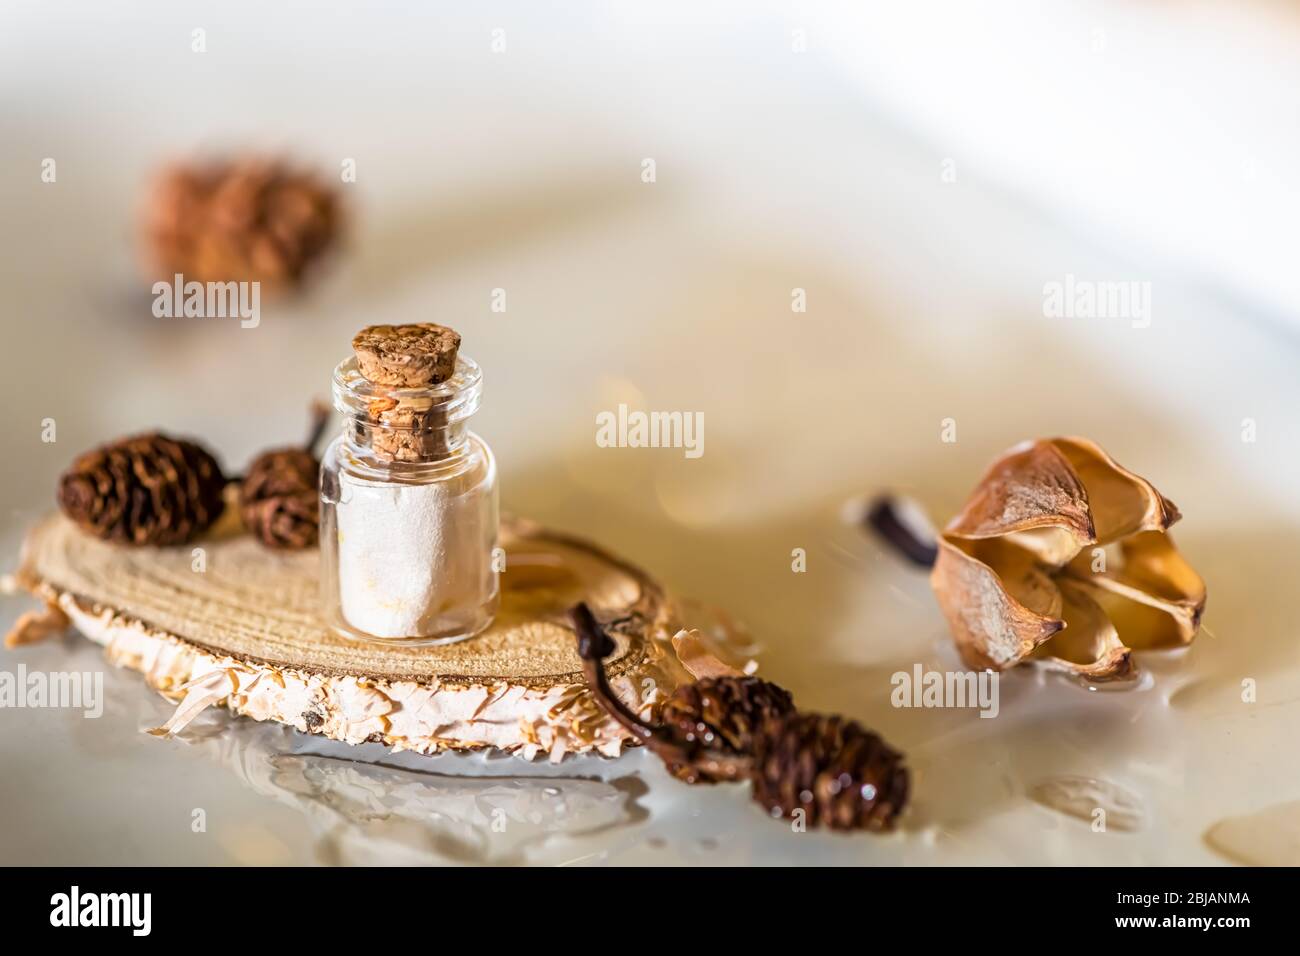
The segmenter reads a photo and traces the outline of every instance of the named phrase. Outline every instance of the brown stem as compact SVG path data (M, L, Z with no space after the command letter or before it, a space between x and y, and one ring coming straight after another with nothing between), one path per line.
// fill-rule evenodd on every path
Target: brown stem
M582 658L584 673L594 695L603 708L622 725L641 740L648 743L656 736L656 729L647 724L623 704L611 690L602 662L615 650L615 644L600 626L587 604L582 601L571 609L570 614L578 639L578 654Z
M903 519L899 498L886 494L878 497L873 501L865 517L865 523L870 527L896 552L918 566L929 568L936 562L938 551L934 536L923 535Z
M324 434L330 418L330 407L323 401L317 399L312 402L310 424L307 438L304 447L311 454L318 457L317 446Z
M649 725L627 707L612 691L602 661L615 651L616 646L584 601L576 605L569 612L578 639L578 653L582 660L584 673L594 697L604 710L668 764L692 764L720 777L739 780L752 770L752 761L720 754L692 754L671 739L663 729Z

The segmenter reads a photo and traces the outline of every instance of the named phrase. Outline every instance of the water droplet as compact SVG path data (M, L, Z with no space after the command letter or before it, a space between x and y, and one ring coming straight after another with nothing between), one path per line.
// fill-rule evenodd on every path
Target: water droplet
M1092 777L1067 775L1050 779L1034 786L1030 791L1030 796L1035 802L1063 814L1090 823L1094 822L1096 809L1105 811L1104 823L1107 830L1134 831L1145 825L1146 811L1141 798L1118 784Z
M1268 807L1254 813L1221 819L1208 829L1204 837L1207 844L1221 854L1237 862L1257 866L1293 867L1300 866L1300 801L1293 801Z
M1095 683L1084 677L1076 677L1071 679L1090 692L1111 693L1128 693L1136 691L1143 691L1151 689L1155 683L1154 676L1150 670L1141 670L1135 680L1108 681L1099 683Z

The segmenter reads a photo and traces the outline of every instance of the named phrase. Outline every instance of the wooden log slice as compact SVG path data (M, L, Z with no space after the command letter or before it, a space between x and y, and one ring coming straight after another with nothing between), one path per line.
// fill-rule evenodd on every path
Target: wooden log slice
M318 615L319 552L278 553L265 549L241 529L230 508L221 524L195 545L172 548L122 548L88 536L59 514L44 519L27 536L17 582L50 605L48 615L26 615L11 638L11 644L50 629L50 615L66 615L84 635L106 647L110 661L143 672L150 685L179 704L176 714L158 733L175 733L207 706L220 705L256 719L271 719L352 743L373 740L422 753L491 747L531 756L596 750L612 756L630 740L620 726L606 717L587 692L565 611L585 599L608 625L618 647L608 666L616 692L633 708L650 714L688 675L674 651L675 614L663 591L646 573L586 542L517 519L503 522L501 543L506 553L500 613L491 628L474 638L448 646L406 647L350 642L329 630Z

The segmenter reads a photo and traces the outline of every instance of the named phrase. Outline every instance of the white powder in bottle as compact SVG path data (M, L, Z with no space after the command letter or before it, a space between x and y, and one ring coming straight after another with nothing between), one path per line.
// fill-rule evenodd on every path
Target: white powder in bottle
M491 570L479 561L484 533L480 508L441 483L405 484L372 481L342 472L337 506L339 599L342 616L355 629L380 638L418 637L448 629L455 615L482 604L491 595Z

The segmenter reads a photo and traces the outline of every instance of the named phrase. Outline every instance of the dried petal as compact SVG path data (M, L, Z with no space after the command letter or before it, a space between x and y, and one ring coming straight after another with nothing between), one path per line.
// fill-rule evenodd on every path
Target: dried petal
M1059 563L1077 553L1083 546L1096 540L1085 489L1067 459L1052 442L1040 441L1011 449L989 469L962 511L947 527L944 534L971 539L1017 535L1017 542L1053 563Z
M1103 545L1146 530L1164 531L1182 516L1176 507L1166 499L1147 481L1120 466L1093 442L1080 438L1059 438L1052 441L1067 459L1087 493L1088 503L1096 541Z
M1064 629L1035 650L1034 656L1052 669L1064 671L1094 682L1100 682L1131 679L1136 673L1130 651L1120 640L1116 629L1103 609L1081 585L1067 579L1061 581L1059 587L1064 599L1063 609Z
M1011 594L1003 580L995 570L945 537L940 539L939 553L931 577L936 597L953 633L963 660L974 669L1001 668L1013 665L1026 657L1039 645L1065 626L1058 614L1041 613L1052 609L1050 605L1037 612ZM1028 585L1020 592L1033 603L1040 601L1045 592L1036 585Z

